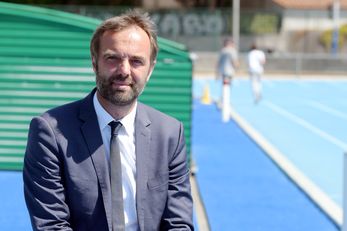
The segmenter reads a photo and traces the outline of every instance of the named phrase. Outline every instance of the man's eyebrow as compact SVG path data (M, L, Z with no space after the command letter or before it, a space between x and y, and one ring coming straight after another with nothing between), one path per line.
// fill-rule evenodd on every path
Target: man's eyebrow
M126 57L126 55L122 55L117 52L110 50L105 51L102 55L102 57L109 58L107 57L111 57L120 58L121 59ZM146 58L140 55L133 55L129 57L129 59L134 60L138 60L144 63L146 63Z
M143 61L145 61L145 58L142 56L135 55L130 57L132 58L130 59L135 59Z
M101 55L106 56L122 56L120 55L116 52L108 50L106 51Z

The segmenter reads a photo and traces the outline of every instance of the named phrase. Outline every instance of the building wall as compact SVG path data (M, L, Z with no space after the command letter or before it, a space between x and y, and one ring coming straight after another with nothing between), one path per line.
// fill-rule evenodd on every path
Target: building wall
M148 9L176 9L181 7L181 5L175 0L142 0L142 4L143 8Z
M320 43L320 38L325 31L333 29L334 25L331 14L328 10L313 11L295 10L285 10L279 11L278 9L268 10L256 10L241 10L241 16L240 51L243 52L247 51L252 43L256 42L261 49L270 50L276 53L323 53L330 52ZM217 9L213 10L207 9L171 9L164 8L155 10L148 10L158 26L158 32L159 36L185 44L192 51L208 51L215 52L219 50L225 37L232 35L232 13L231 9ZM118 7L95 7L66 8L69 6L63 6L57 9L66 10L96 18L104 19L120 13L122 9ZM347 11L342 11L340 15L340 25L347 24ZM161 7L166 3L165 7L169 7L169 2L156 0L156 3L152 0L150 4L156 4ZM340 52L344 52L347 48L343 48Z

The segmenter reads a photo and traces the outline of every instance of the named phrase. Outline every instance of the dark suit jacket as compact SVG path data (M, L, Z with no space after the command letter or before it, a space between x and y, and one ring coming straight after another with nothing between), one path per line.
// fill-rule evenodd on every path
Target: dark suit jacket
M26 202L34 230L111 230L111 195L108 166L97 118L93 105L94 90L84 99L52 109L40 116L36 117L31 121L23 168L24 190ZM136 203L139 226L141 231L168 230L193 230L192 221L192 199L190 194L189 171L187 166L185 144L182 124L176 120L143 104L138 103L135 125L136 167Z

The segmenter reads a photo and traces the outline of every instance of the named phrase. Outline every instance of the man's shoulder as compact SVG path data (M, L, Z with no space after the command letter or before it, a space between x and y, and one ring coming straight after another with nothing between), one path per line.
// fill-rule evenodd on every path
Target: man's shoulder
M155 108L146 104L139 102L138 105L138 109L141 110L145 111L151 120L152 121L161 121L176 123L181 123L177 119Z
M93 106L92 101L87 99L90 96L87 96L87 97L63 104L57 106L49 109L45 112L41 114L41 117L55 118L57 120L71 120L71 121L75 118L79 117L79 115L81 111L81 107L86 107L82 105L90 104L87 108L82 110L88 110L88 111L93 109Z
M177 119L152 107L148 105L142 104L144 103L139 103L138 106L138 114L137 121L146 126L150 125L149 127L153 133L153 136L155 133L157 137L161 139L165 139L169 136L171 136L175 137L180 134L183 130L183 123L181 122Z
M68 102L64 104L48 109L44 114L59 114L63 112L66 112L73 111L80 107L80 105L82 101L82 99L71 102Z

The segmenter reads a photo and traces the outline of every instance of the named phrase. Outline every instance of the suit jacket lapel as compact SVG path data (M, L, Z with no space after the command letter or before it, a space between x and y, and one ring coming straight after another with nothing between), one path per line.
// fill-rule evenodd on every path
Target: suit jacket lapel
M145 230L144 225L144 214L145 216L144 206L146 198L145 194L147 185L147 172L146 165L148 155L150 150L150 146L151 132L149 128L150 123L151 123L145 110L142 104L138 102L137 112L135 122L135 128L136 166L136 197L137 213L140 230Z
M111 194L109 177L109 173L107 161L105 155L105 151L96 114L93 104L93 97L96 90L94 89L82 102L80 112L80 117L84 122L81 127L81 130L89 150L91 158L93 162L94 166L98 179L99 184L101 189L103 201L106 212L106 216L109 228L111 231Z

